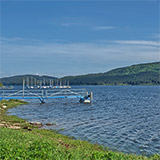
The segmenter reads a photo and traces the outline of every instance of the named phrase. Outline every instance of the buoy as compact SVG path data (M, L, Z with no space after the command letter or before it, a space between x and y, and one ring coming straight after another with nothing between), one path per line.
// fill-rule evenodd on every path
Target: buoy
M89 99L85 99L83 102L83 103L88 104L92 103L91 102Z

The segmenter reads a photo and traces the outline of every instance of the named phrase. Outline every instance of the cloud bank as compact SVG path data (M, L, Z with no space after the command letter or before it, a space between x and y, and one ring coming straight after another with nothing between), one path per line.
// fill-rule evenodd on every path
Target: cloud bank
M32 71L32 73L44 73L59 76L79 74L83 74L95 72L103 72L115 67L129 65L135 63L158 61L160 60L160 49L158 41L126 41L122 41L118 40L112 41L108 41L101 43L96 42L92 43L46 43L44 42L38 43L35 41L26 42L21 44L19 42L20 38L11 38L7 41L1 38L1 43L2 45L1 50L2 66L3 72L9 72L9 70L19 73L27 73Z

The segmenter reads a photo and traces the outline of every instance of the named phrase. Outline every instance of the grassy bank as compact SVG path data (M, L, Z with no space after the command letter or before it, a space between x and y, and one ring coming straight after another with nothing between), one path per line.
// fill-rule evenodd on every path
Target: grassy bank
M66 136L58 134L54 131L42 129L38 129L34 126L27 123L26 121L15 116L9 116L5 114L8 108L14 107L18 105L24 104L27 102L13 100L11 101L0 101L0 155L0 159L28 159L26 160L33 159L42 160L46 159L51 160L72 160L70 159L77 160L94 160L99 159L114 160L158 160L160 159L160 155L155 155L151 157L124 154L119 152L115 152L111 151L104 147L95 144L91 144L88 142L79 140L75 140Z
M3 87L3 85L0 81L0 87Z

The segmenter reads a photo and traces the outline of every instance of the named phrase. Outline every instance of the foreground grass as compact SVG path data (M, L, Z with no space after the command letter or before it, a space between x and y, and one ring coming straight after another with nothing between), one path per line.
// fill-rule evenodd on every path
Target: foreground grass
M79 140L75 140L63 135L58 134L54 131L34 128L34 126L29 125L26 121L14 116L9 116L5 115L7 109L20 104L26 103L22 101L0 101L0 122L6 122L6 125L1 125L0 130L0 159L4 159L8 160L13 159L24 159L29 160L33 159L38 160L68 160L102 160L100 159L109 160L149 160L147 159L154 160L160 160L160 155L155 155L151 157L124 154L119 152L114 152L107 149L101 146L95 144L91 144L88 142ZM2 104L6 103L7 107L8 108L2 109ZM19 126L19 129L11 128L10 127L15 125Z

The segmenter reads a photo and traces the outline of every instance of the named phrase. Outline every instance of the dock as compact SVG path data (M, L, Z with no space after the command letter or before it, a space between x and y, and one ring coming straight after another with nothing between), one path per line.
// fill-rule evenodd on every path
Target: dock
M41 103L44 103L47 99L62 98L79 98L80 102L85 103L86 100L92 101L92 95L91 97L92 93L89 95L87 91L84 89L47 89L49 90L43 89L36 89L28 90L23 88L23 90L0 90L0 100L5 99L23 99L21 100L30 99L39 99Z

